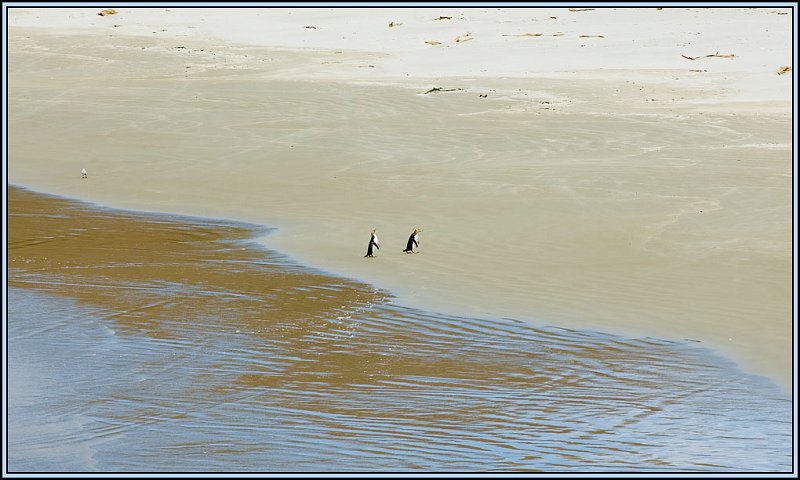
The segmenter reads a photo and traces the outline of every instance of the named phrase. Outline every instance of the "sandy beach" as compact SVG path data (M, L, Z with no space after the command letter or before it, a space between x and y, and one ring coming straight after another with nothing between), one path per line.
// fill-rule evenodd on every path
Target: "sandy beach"
M519 319L534 325L560 326L663 339L694 339L789 390L792 378L792 72L777 74L781 66L793 67L791 8L405 9L188 9L176 8L118 8L115 15L99 16L100 8L9 9L8 183L119 208L230 219L277 228L259 241L303 264L368 283L395 295L396 304L450 314ZM400 252L414 227L423 228L418 255ZM376 228L382 246L375 258L363 259L371 229Z

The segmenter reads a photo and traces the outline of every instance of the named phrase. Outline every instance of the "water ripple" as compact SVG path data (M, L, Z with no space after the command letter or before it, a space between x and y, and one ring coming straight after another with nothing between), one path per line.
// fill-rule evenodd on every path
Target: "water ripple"
M106 213L99 217L86 208L51 208L65 214L46 218L52 242L22 241L12 244L9 301L9 464L12 471L414 472L788 472L792 465L792 402L765 378L748 375L697 342L623 337L604 333L535 325L513 319L483 319L439 314L391 304L386 295L367 286L306 269L263 250L232 248L211 224ZM73 254L59 228L73 228L85 218L102 229L80 233L89 254L65 268L59 262ZM134 229L145 233L127 242L150 253L152 261L134 261L124 243ZM16 216L12 232L23 233L25 216ZM225 226L237 242L248 232ZM92 250L92 235L103 235ZM190 245L171 240L191 237Z

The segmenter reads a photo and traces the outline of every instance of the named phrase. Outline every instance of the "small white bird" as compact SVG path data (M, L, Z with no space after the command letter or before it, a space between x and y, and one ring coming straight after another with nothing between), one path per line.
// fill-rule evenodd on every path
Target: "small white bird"
M88 174L85 168L84 167L81 171L81 178L88 178Z

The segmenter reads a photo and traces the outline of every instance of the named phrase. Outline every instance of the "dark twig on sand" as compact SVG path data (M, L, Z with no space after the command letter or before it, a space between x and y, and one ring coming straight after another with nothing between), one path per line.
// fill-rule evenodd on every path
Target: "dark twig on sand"
M702 56L692 57L685 55L680 55L684 58L691 60L696 60L700 58L712 57L727 58L736 58L735 54L724 54L714 53L716 54L711 54Z
M463 90L462 88L454 88L446 89L439 87L434 87L429 90L423 93L426 94L438 92L447 92Z

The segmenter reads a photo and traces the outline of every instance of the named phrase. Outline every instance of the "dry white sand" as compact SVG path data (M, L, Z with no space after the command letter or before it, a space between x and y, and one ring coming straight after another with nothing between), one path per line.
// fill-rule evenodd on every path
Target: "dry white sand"
M516 317L537 323L700 341L727 354L749 371L767 375L788 389L792 363L792 149L792 72L778 76L778 67L792 65L792 9L767 7L755 9L656 8L587 10L466 8L386 9L117 9L117 15L97 16L99 9L11 9L9 16L9 182L118 207L228 217L280 227L263 242L307 264L361 279L396 292L400 303L454 313ZM413 227L423 228L419 255L400 253ZM362 259L371 228L377 228L382 247L375 259ZM423 94L433 87L458 90ZM79 179L84 166L90 179Z

